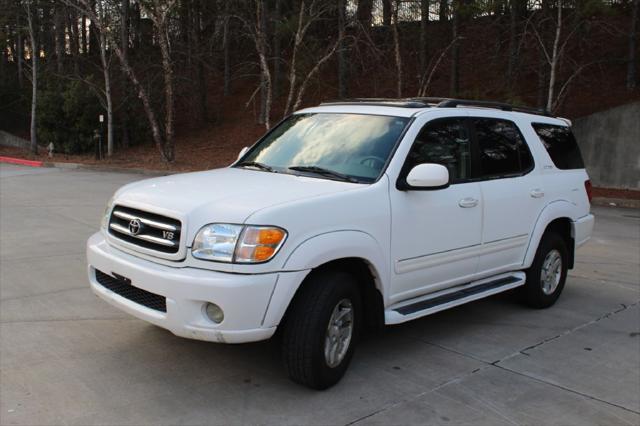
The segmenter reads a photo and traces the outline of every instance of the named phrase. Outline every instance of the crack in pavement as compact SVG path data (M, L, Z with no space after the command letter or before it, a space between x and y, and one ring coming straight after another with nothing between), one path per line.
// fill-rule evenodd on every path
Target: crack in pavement
M85 285L81 287L76 287L64 289L54 290L47 292L40 293L29 295L9 297L7 298L0 298L0 302L5 302L18 300L25 299L34 298L44 296L48 296L61 293L73 291L78 290L84 290L82 289L90 290L90 286Z
M422 343L434 346L446 351L453 353L475 360L485 365L466 373L447 380L433 388L393 403L366 415L346 423L346 425L353 425L369 418L375 415L396 407L400 405L418 400L424 396L437 391L451 384L460 382L464 379L480 372L494 367L513 374L578 395L582 397L621 409L628 412L640 415L638 411L571 389L546 380L510 369L498 364L519 355L531 356L526 352L542 346L547 343L568 335L583 328L596 323L640 304L640 300L630 304L623 304L618 308L604 314L590 321L584 323L551 337L545 339L535 344L522 349L493 362L489 362L481 359L471 354L464 353L445 346L418 338L415 339ZM504 419L511 422L509 418ZM498 415L504 416L497 412Z
M89 318L51 318L27 320L18 320L0 321L0 325L23 324L21 323L27 324L31 323L62 322L87 321L139 321L138 319L133 317L129 318L125 317L91 317Z

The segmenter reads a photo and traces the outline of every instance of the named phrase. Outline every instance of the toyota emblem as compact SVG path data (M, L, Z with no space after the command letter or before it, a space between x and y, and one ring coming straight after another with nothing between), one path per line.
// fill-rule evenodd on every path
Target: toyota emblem
M131 235L135 236L135 235L139 234L140 231L142 227L142 225L139 219L135 218L136 219L133 219L129 222L128 229Z

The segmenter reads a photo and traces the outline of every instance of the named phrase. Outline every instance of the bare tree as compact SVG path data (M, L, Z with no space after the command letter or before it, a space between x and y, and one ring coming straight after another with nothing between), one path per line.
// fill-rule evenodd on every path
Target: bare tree
M338 51L338 98L346 98L348 91L348 75L349 71L348 54L348 47L345 36L346 28L346 0L338 0L338 31L341 42Z
M558 0L557 9L557 16L555 32L555 36L553 44L552 56L548 58L550 67L549 83L546 108L549 112L552 110L554 100L553 99L556 80L556 75L561 52L559 51L559 47L562 25L562 15L563 5L562 0Z
M104 92L107 110L107 157L112 157L114 148L113 115L113 108L111 90L110 67L110 58L107 58L106 36L104 31L99 31L99 42L100 56L104 79ZM100 28L105 28L108 24L105 11L105 7L102 1L98 1L98 17L101 21Z
M400 48L400 39L398 27L398 15L400 3L400 0L396 0L392 10L393 18L393 24L394 56L396 68L396 85L397 83L396 89L397 97L400 98L402 97L402 89L403 85L402 72L402 60Z
M310 80L317 74L321 66L331 58L343 41L344 33L339 31L338 40L327 49L323 55L306 75L303 81L298 86L298 76L299 72L297 59L306 35L311 25L323 18L331 9L333 5L327 4L312 0L307 7L304 0L300 4L300 9L298 15L297 29L294 38L294 42L289 70L289 89L284 115L286 115L301 104L303 96Z
M164 135L152 104L148 88L141 81L129 61L128 57L124 55L123 51L110 27L104 26L96 14L90 0L64 0L70 6L78 8L82 14L88 17L100 32L104 33L109 44L113 49L121 64L124 71L132 83L141 101L151 129L153 139L163 161L171 164L175 159L173 135L173 88L172 69L169 54L169 49L167 37L167 17L175 1L148 0L144 5L140 1L140 6L146 8L147 13L153 21L161 52L163 68L165 91L165 118Z
M65 36L64 32L65 28L64 23L64 12L63 4L55 4L54 19L54 30L55 54L57 70L57 74L63 74L64 70L65 40Z
M33 5L31 0L25 0L24 5L26 11L29 37L31 46L30 53L31 60L32 84L31 120L30 127L30 150L32 154L36 155L38 151L37 138L37 119L36 115L37 111L37 88L38 66L39 46L37 41L36 34L34 27Z
M638 26L639 16L640 0L633 0L632 6L631 23L629 34L629 40L628 44L629 48L629 53L627 74L626 83L628 89L633 89L638 85L637 76L637 66L638 68L637 49Z
M173 162L175 158L174 145L174 137L175 133L174 124L174 111L173 72L168 35L168 15L177 0L148 0L146 1L140 1L140 5L145 13L149 16L153 23L156 31L156 35L160 49L162 61L164 83L165 101L165 118L164 129L165 133L164 148L163 152L168 162Z
M427 66L428 46L428 38L427 31L429 22L429 18L430 0L421 0L420 4L421 6L420 33L419 57L420 71L421 73L425 72Z
M256 23L255 27L254 40L259 58L259 62L261 73L261 89L263 90L262 117L266 130L270 128L270 121L272 98L272 79L267 57L267 37L265 33L266 29L266 0L256 0Z
M453 0L451 5L452 11L451 29L452 31L452 55L451 66L450 89L451 96L457 96L459 89L459 64L460 60L459 45L460 8L462 0Z
M20 14L18 11L16 19L17 26L16 31L16 41L17 63L17 68L18 84L21 89L23 86L23 73L24 51L24 41L21 24Z

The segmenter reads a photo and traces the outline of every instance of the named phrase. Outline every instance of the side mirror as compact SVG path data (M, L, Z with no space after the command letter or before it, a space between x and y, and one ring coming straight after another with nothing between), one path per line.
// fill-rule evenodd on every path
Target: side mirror
M449 186L449 174L448 170L444 165L428 163L426 164L420 164L412 168L406 178L406 189L431 190L443 189Z
M242 148L238 155L237 160L238 160L244 156L250 148L246 147L246 146Z

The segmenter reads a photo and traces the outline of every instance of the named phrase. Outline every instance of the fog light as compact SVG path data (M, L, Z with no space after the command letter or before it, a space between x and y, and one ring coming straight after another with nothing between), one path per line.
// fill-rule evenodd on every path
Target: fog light
M219 323L218 324L222 322L224 318L224 314L222 309L217 305L213 303L207 303L205 306L205 311L208 318L215 323Z

